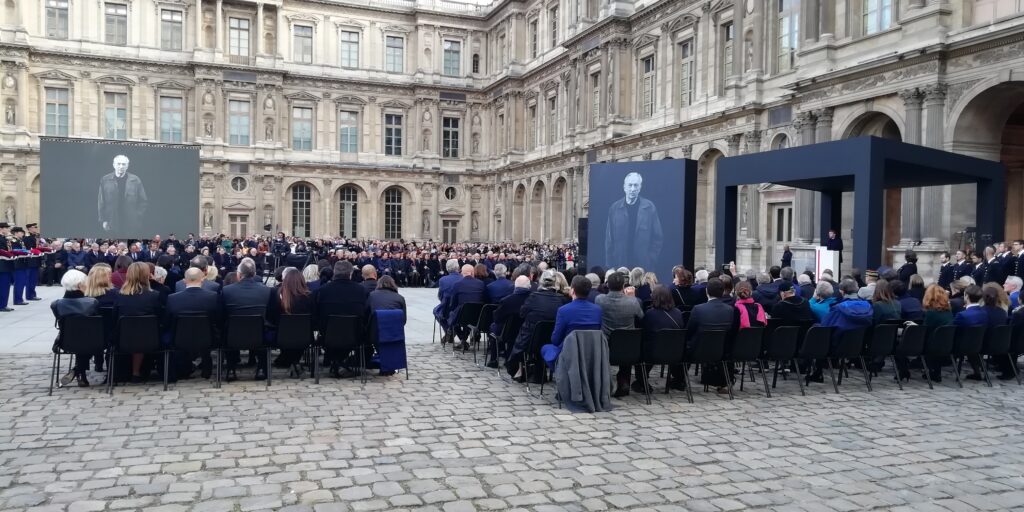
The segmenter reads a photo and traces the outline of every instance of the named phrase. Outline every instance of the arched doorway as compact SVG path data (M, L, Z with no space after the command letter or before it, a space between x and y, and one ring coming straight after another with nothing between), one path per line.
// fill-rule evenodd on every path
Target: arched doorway
M1024 233L1024 82L1004 82L984 90L969 100L956 120L950 149L955 152L1002 162L1006 168L1006 218L1005 233L994 235L995 241L1020 239ZM964 209L964 213L954 212L951 222L951 231L957 231L974 224L973 209ZM952 204L973 198L973 187L969 186L954 187L951 198Z
M544 210L547 203L546 194L546 188L543 181L538 181L533 188L531 199L531 206L529 228L530 235L529 238L536 241L543 241L545 237L544 228Z
M524 226L525 217L524 212L525 190L525 186L521 184L516 187L513 199L513 208L511 220L512 224L512 237L514 242L522 242L524 238Z
M567 225L567 221L565 213L565 200L566 180L563 178L558 178L554 184L551 196L551 209L550 220L551 226L550 231L550 238L552 242L561 242L565 237L565 229Z
M695 234L695 252L694 256L695 266L710 268L714 263L714 220L713 213L714 209L715 181L718 160L725 155L719 150L712 148L703 153L698 159L697 218L697 230Z

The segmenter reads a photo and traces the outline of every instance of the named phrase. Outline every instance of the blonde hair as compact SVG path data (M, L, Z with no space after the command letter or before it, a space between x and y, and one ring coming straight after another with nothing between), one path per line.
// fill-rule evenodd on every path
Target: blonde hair
M645 284L649 285L652 289L659 284L658 278L654 272L646 272L643 279Z
M104 295L110 290L114 288L111 279L111 269L109 265L103 264L96 264L90 270L85 281L85 286L84 295L88 297L99 297Z
M218 268L214 265L210 265L207 269L205 277L205 280L215 282L219 274Z
M130 265L127 270L125 282L120 291L121 295L134 295L141 294L150 290L150 286L149 282L150 276L150 272L148 264L140 262L135 262Z

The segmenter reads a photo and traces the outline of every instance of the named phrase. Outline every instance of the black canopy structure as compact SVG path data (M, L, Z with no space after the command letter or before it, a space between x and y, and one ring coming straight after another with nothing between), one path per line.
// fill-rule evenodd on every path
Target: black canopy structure
M975 209L978 236L1002 236L1005 222L1005 169L1000 163L888 139L868 136L724 158L718 164L716 191L716 253L718 265L735 260L737 223L737 191L739 186L770 183L821 192L820 213L821 239L825 239L830 228L841 229L842 192L854 192L854 217L853 266L865 269L877 268L881 262L883 237L884 189L976 183L977 187ZM957 208L971 205L952 205Z

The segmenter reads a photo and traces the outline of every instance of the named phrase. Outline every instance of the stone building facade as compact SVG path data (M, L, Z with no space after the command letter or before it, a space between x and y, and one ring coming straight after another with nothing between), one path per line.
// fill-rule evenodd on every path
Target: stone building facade
M0 212L19 222L38 219L38 136L50 135L201 144L201 204L204 232L242 235L270 228L297 234L449 240L564 240L576 238L576 219L587 215L588 163L686 157L700 162L697 263L713 264L713 192L717 160L727 156L863 135L887 137L1002 161L1008 167L1008 231L992 239L1021 238L1024 221L1024 0L479 0L89 0L0 0L0 99L5 115L0 131ZM816 243L816 195L770 184L742 190L739 266L760 268L777 262L788 243L802 259ZM969 186L887 191L885 240L897 262L904 247L917 247L927 269L931 253L970 242L973 208ZM842 235L856 243L847 218Z

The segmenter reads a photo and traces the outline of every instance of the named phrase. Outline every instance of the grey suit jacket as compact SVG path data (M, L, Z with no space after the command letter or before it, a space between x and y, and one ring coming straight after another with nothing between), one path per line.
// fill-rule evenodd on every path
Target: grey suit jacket
M609 350L606 339L599 330L575 330L566 337L556 367L555 374L556 386L560 395L565 401L568 409L574 412L586 411L591 413L611 410L612 406L610 398L611 380L609 364Z
M595 299L595 303L602 308L602 330L606 336L614 329L634 328L637 321L641 320L644 315L640 301L633 297L626 296L623 292L609 292L608 294L600 295Z

